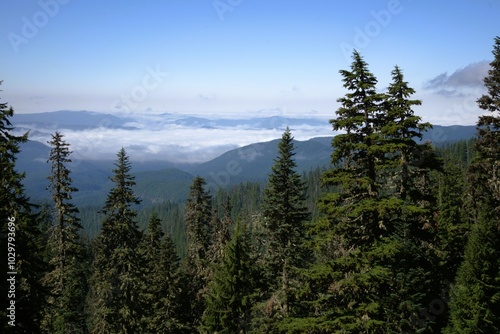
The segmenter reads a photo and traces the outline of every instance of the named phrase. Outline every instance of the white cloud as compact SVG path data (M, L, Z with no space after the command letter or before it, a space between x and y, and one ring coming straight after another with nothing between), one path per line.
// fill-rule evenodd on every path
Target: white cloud
M483 80L487 75L490 68L489 62L485 61L475 62L459 69L450 75L446 72L440 74L423 84L425 89L437 90L440 94L447 95L460 94L463 90L479 88L483 87Z
M476 123L478 118L483 112L477 105L476 101L485 91L483 79L488 75L490 67L489 62L485 61L479 61L458 69L451 74L445 72L438 75L423 84L424 92L418 97L423 100L424 120L434 124L445 125L452 125L456 124L465 125L471 125Z
M79 131L66 129L32 129L30 139L46 143L50 136L55 130L59 130L64 135L66 140L71 146L75 159L114 159L117 151L123 146L133 160L162 160L174 162L191 163L208 161L231 149L241 147L253 143L269 141L281 137L282 129L252 129L243 127L219 128L212 129L187 127L173 124L158 124L154 127L143 124L134 130L102 128ZM325 121L325 127L301 126L292 128L292 133L297 140L304 140L318 136L333 135L330 125Z

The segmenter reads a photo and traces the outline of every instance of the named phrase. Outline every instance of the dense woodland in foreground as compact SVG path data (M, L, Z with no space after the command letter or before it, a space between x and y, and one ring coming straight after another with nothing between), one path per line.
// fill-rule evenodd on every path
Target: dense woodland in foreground
M51 139L49 190L53 202L47 206L34 206L26 196L22 184L23 174L16 171L15 164L20 145L28 136L13 136L13 109L5 103L0 104L0 144L1 184L0 201L2 273L16 272L14 285L4 274L1 285L2 333L500 333L500 37L495 38L493 63L484 82L487 92L476 102L487 114L478 118L476 138L439 147L417 141L430 126L411 110L422 101L411 99L414 92L397 66L392 72L392 83L384 93L376 91L377 80L360 54L354 51L350 70L340 70L347 93L338 100L341 105L330 122L335 131L344 131L332 140L331 167L299 174L296 170L291 130L284 131L267 184L248 183L209 194L203 177L194 178L186 204L164 203L138 210L139 199L134 192L133 165L123 148L118 152L112 179L114 185L103 207L80 210L72 204L73 185L68 164L71 160L70 143L65 142L63 134L56 132ZM7 262L15 251L15 264Z

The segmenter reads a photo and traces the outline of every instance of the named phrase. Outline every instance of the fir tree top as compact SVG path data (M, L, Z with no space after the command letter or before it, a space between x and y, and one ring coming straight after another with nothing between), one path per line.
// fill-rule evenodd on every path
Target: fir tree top
M494 56L494 60L490 64L491 68L488 72L488 76L484 80L484 84L488 91L488 93L480 97L477 101L478 104L481 109L493 112L497 111L498 113L500 110L500 36L496 36L495 41L494 48L492 52ZM479 122L484 121L493 120L485 116L481 116ZM496 127L500 127L500 119L495 123Z
M14 129L10 120L14 114L13 108L9 107L7 103L0 103L0 188L0 201L1 206L0 210L6 209L11 214L17 211L22 207L28 210L30 206L28 200L24 194L24 188L21 181L24 177L24 173L20 173L15 170L16 155L20 152L20 144L28 141L28 131L20 136L16 136L11 133ZM0 81L1 85L3 81Z
M111 213L117 210L124 211L130 211L132 204L140 204L141 201L136 197L132 189L135 184L135 177L130 174L131 168L131 164L124 148L121 148L117 155L117 160L114 165L117 167L113 171L114 175L110 179L114 182L115 186L109 193L104 207L102 211L105 215Z

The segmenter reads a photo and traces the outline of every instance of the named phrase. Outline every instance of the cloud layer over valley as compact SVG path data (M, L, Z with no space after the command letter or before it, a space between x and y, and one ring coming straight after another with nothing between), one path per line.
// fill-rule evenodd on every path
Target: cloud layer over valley
M180 163L197 163L210 160L229 150L253 143L269 141L280 137L286 127L290 127L295 138L301 140L322 136L330 136L334 134L327 120L308 118L302 119L273 116L247 119L209 118L170 114L121 116L84 111L61 111L50 113L28 114L14 115L13 123L18 132L30 131L29 139L43 143L47 142L55 131L60 131L71 146L74 160L81 159L89 159L112 160L119 149L123 146L135 161L158 160Z

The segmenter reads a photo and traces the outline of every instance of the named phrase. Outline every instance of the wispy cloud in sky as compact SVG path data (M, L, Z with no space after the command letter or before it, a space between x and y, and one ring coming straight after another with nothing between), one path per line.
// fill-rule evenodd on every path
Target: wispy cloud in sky
M481 61L468 64L469 65L457 69L450 74L444 72L423 83L424 92L422 98L424 102L432 106L433 110L427 119L432 123L442 125L465 124L471 125L476 123L479 115L485 113L477 105L477 100L485 93L485 89L483 80L488 74L490 66L488 61Z
M424 88L435 90L439 93L446 96L455 96L458 94L464 95L463 91L480 88L484 87L483 79L487 76L490 66L488 61L482 61L480 62L473 63L457 70L451 74L444 72L431 79L424 84Z

